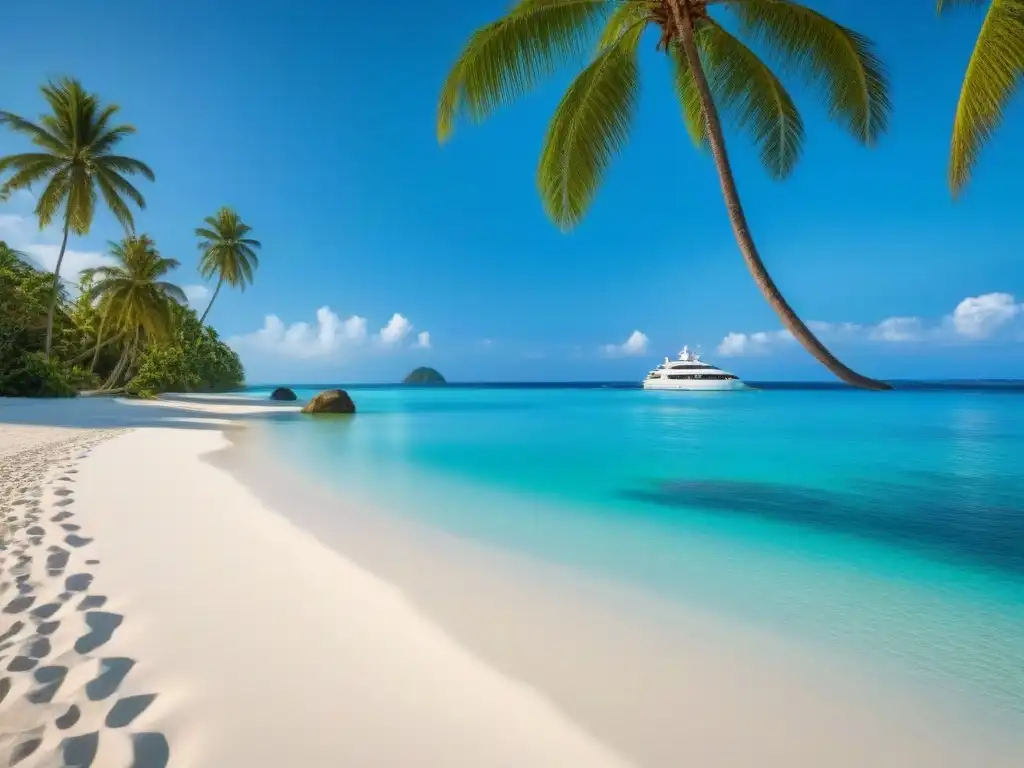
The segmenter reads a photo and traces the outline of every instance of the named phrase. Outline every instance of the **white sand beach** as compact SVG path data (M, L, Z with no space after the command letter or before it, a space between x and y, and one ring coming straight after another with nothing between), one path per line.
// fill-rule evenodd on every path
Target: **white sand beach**
M815 766L1016 766L1024 764L1024 735L968 722L912 693L802 655L778 639L737 630L615 592L442 535L427 535L368 509L352 510L351 520L331 523L289 504L288 488L257 489L212 456L230 445L224 431L284 406L212 397L139 402L93 397L64 402L0 400L0 516L0 766L381 766ZM647 618L666 612L664 627Z

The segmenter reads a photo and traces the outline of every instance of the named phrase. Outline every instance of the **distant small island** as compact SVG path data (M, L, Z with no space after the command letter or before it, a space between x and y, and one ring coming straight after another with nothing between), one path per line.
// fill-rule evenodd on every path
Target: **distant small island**
M447 383L445 379L437 370L427 367L419 367L411 372L402 382L407 385L443 385Z

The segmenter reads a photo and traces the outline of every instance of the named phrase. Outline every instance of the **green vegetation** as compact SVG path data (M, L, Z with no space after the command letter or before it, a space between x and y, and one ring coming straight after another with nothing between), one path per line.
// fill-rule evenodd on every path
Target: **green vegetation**
M139 234L111 244L112 265L83 272L82 294L71 303L62 287L55 315L53 354L47 359L43 351L52 274L32 267L4 243L0 243L0 396L66 397L88 389L122 390L132 396L151 397L162 392L214 392L238 388L244 381L244 370L236 353L219 340L215 330L201 324L195 312L179 303L184 297L178 287L160 279L178 265L175 260L162 257L149 237Z
M256 251L261 248L261 242L248 237L251 230L231 208L223 207L215 215L204 220L206 226L197 228L195 232L200 239L199 247L202 252L200 263L200 272L207 280L217 277L217 285L213 295L200 320L204 322L225 282L230 286L244 290L247 284L253 283L255 269L259 266Z
M41 87L51 112L42 116L38 125L12 113L0 111L0 123L29 138L41 151L0 157L0 173L14 171L0 188L0 199L5 199L14 191L30 189L37 184L42 186L35 212L41 229L46 228L63 208L63 237L52 281L43 354L48 359L51 353L54 317L59 298L60 272L70 233L87 235L93 223L97 193L127 232L134 228L134 218L124 198L128 198L141 209L146 208L143 196L123 175L140 174L152 181L155 175L143 162L112 152L124 137L135 133L135 127L126 124L111 126L110 121L120 109L115 105L103 106L96 96L85 91L77 80L65 78Z
M955 197L966 185L983 146L991 137L1001 121L1006 107L1024 72L1024 0L991 0L967 68L955 114L949 165L949 185ZM954 7L983 5L986 0L937 0L937 9L940 14Z
M419 367L414 370L404 379L403 383L407 385L441 385L446 384L446 380L439 372L432 368L426 367Z
M730 13L740 34L778 59L786 70L797 73L819 90L829 115L862 144L872 146L885 130L890 107L885 71L869 40L793 0L518 0L503 18L480 28L469 40L444 83L438 107L438 137L446 141L460 117L477 123L527 92L565 65L584 66L559 103L547 132L537 174L541 197L549 216L564 229L577 225L590 205L610 161L624 147L638 105L639 53L645 30L654 29L672 74L685 125L696 146L709 149L717 169L733 231L740 251L759 288L786 327L813 356L847 384L872 389L890 389L889 385L860 375L837 360L790 307L766 270L751 235L728 157L720 113L724 113L756 144L769 175L778 180L789 175L801 153L804 135L802 119L783 83L762 59L715 17L718 12Z
M112 153L122 139L136 131L131 125L109 125L119 108L104 105L75 80L65 78L41 88L51 111L36 124L0 110L0 124L29 137L41 151L0 158L0 173L9 175L0 187L0 200L21 189L37 192L36 216L41 230L60 217L64 233L55 272L38 270L21 254L0 241L0 396L73 396L83 390L99 389L147 398L166 391L226 391L243 385L244 373L239 357L187 306L183 290L167 279L180 262L163 256L150 236L135 233L135 221L125 199L143 209L146 201L124 175L140 174L153 181L153 172L141 161ZM252 281L259 243L247 237L250 230L229 208L206 220L213 230L197 229L203 254L200 273L239 288ZM60 272L70 233L85 235L92 228L96 199L101 198L126 231L122 240L109 244L109 264L81 272L77 299L71 302Z

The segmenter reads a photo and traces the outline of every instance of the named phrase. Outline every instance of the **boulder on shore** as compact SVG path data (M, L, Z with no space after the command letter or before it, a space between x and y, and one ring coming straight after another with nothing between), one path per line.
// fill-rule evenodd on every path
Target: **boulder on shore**
M403 383L407 385L441 385L446 384L446 380L439 372L432 368L426 367L419 367L414 370L405 378Z
M270 399L276 401L294 401L298 399L294 391L286 387L279 387L274 389L270 396Z
M336 389L330 389L319 393L302 409L301 413L320 414L324 413L333 414L353 414L357 411L355 405L350 397L344 390Z

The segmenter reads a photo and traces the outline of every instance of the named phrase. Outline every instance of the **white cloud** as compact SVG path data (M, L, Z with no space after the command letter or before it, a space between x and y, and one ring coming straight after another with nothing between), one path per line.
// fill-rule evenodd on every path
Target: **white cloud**
M199 284L181 286L190 305L194 308L204 308L210 296L210 290L206 285Z
M905 316L887 318L874 325L862 325L851 323L808 322L808 326L823 342L830 343L849 341L900 344L929 342L950 344L975 342L991 338L1017 320L1024 317L1024 304L1017 302L1013 295L1006 293L991 293L963 299L951 313L938 322L930 325L919 317ZM717 351L721 356L735 356L767 354L795 340L787 330L750 333L732 332L726 335L718 346Z
M368 322L366 318L356 315L343 319L326 305L317 310L315 323L297 322L287 325L276 315L270 314L265 317L263 327L251 333L233 337L227 341L239 351L248 350L298 359L323 359L345 354L362 346L368 339ZM402 314L396 313L373 338L386 347L393 347L413 330L413 326ZM417 336L414 346L421 348L431 348L430 332L422 331Z
M766 332L757 332L749 334L732 332L728 334L718 346L718 354L725 356L736 356L766 354L771 351L776 345L790 342L794 340L787 330Z
M313 359L333 356L347 347L357 346L365 340L367 333L367 319L355 315L343 320L326 305L317 310L315 326L305 322L296 322L287 327L277 315L267 315L262 328L254 332L229 339L229 343L239 349L251 349L299 359Z
M45 230L39 231L34 215L17 211L34 206L34 199L28 192L20 191L6 205L4 213L0 213L0 240L6 241L10 247L23 252L40 268L50 271L55 269L59 255L62 233L59 227L52 226ZM82 270L113 263L111 259L103 253L95 251L83 251L67 247L61 267L61 274L72 290L76 287Z
M957 333L967 338L976 339L988 338L1001 328L1024 312L1024 304L1017 303L1013 295L1006 293L990 293L981 296L965 298L954 310L950 318L951 322Z
M602 347L605 354L611 356L628 356L641 355L646 353L648 348L648 337L639 330L635 330L623 344L607 344Z
M409 320L399 313L395 313L384 327L378 332L378 337L381 342L386 345L392 345L400 341L412 331L413 327Z

